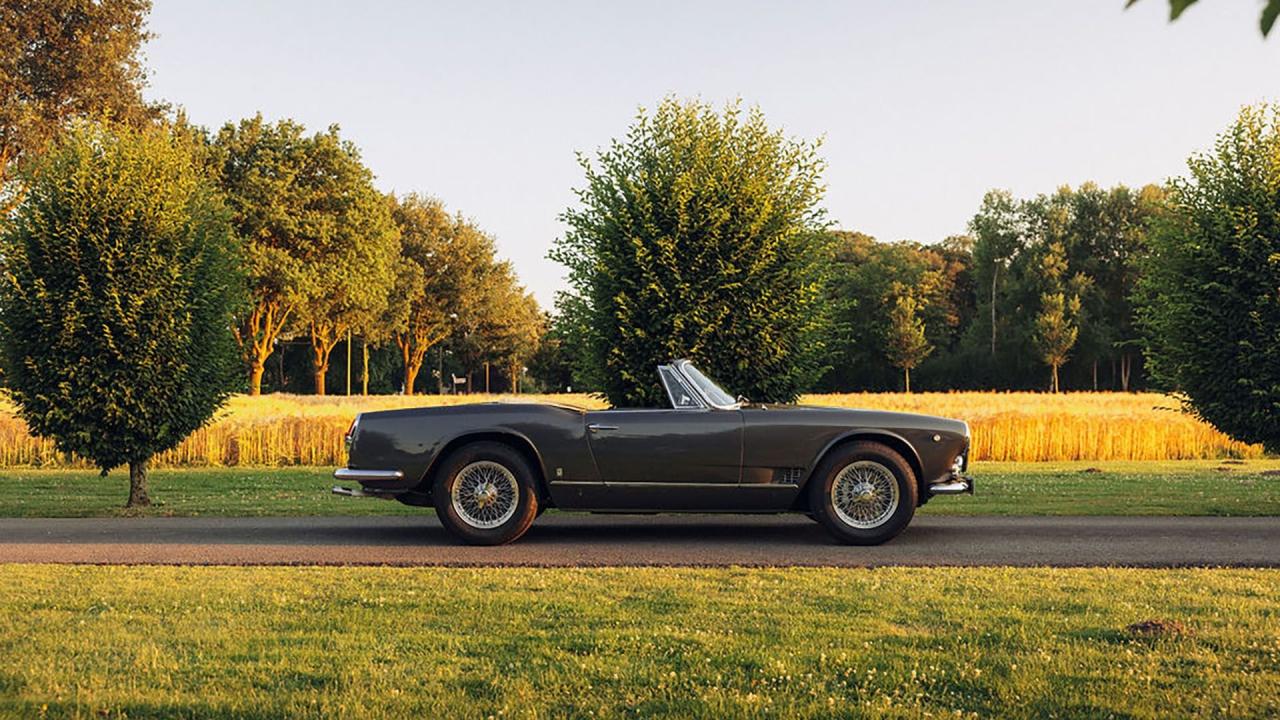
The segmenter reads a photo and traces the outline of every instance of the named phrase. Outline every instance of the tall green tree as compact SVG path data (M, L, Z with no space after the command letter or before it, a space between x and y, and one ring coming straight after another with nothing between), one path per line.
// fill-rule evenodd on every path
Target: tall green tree
M73 117L108 116L119 122L146 122L156 117L159 109L145 105L140 92L147 79L139 48L151 37L145 26L151 3L147 0L0 0L0 217L6 217L20 199L21 189L14 181L18 163L41 152Z
M373 174L362 163L356 146L340 139L337 126L331 126L326 132L313 135L307 142L305 173L299 178L306 191L307 209L313 220L304 237L308 246L307 271L313 276L300 300L296 320L310 340L315 393L323 396L330 357L335 345L349 337L377 333L396 281L395 263L400 255L399 233L385 198L373 185Z
M1010 283L1002 276L1024 246L1025 220L1018 202L1006 191L993 190L987 193L978 212L970 222L969 228L975 239L973 258L976 285L983 290L978 303L980 317L989 318L990 356L994 362L997 356L1000 327L1001 304L1008 305L1007 298L1008 290L1001 294L1001 282Z
M1168 189L1168 214L1157 221L1137 294L1141 306L1139 319L1147 335L1146 355L1153 374L1167 387L1185 395L1188 409L1227 434L1244 441L1264 443L1271 451L1280 451L1280 105L1262 105L1244 108L1232 125L1219 136L1212 152L1195 155L1188 162L1190 176L1172 181Z
M372 185L372 176L351 144L341 140L336 126L310 136L300 124L287 120L268 124L261 115L222 127L209 148L209 161L227 199L242 246L251 303L234 327L248 370L249 394L259 394L265 366L281 339L304 334L311 340L313 377L317 391L322 393L330 352L348 332L373 331L386 309L387 297L395 280L393 265L398 252L397 235L388 204Z
M462 217L449 215L439 201L410 194L394 202L393 218L401 233L401 249L397 267L397 284L389 306L393 314L392 335L402 358L404 394L414 394L416 381L429 350L446 340L481 310L485 275L495 263L495 244L491 237Z
M1035 339L1040 358L1051 368L1050 390L1055 393L1060 391L1059 371L1062 365L1066 363L1079 335L1079 329L1075 324L1075 318L1080 312L1080 300L1078 296L1073 296L1068 300L1063 292L1043 294L1040 311L1035 317Z
M578 203L561 216L568 227L550 256L568 267L569 292L560 303L561 315L579 315L570 324L585 331L583 350L592 379L614 405L659 405L665 401L654 371L656 364L686 356L704 365L733 389L763 400L791 400L815 381L822 369L823 274L828 239L819 203L824 191L818 144L790 139L769 127L761 111L732 104L720 113L705 103L667 98L653 112L641 111L627 134L591 159L580 158L587 182L577 191Z
M211 162L232 214L234 225L240 239L250 302L234 328L248 371L249 394L259 395L266 364L281 338L285 338L300 304L318 281L318 267L311 259L319 253L314 247L322 214L314 212L308 178L309 141L302 126L289 120L268 124L260 114L235 124L228 123L214 137Z
M896 298L889 312L887 331L885 337L885 353L890 362L904 373L904 387L906 394L911 392L910 372L922 362L934 349L927 339L924 324L918 314L919 304L908 289L899 286L895 292Z
M229 330L240 285L233 236L224 207L197 167L185 138L160 128L139 131L84 123L75 125L49 152L22 172L26 196L0 242L6 272L0 285L0 338L9 387L20 414L34 433L53 438L60 450L86 457L104 471L128 463L130 479L128 506L148 505L147 466L153 455L173 447L206 422L226 398L237 370L237 352Z

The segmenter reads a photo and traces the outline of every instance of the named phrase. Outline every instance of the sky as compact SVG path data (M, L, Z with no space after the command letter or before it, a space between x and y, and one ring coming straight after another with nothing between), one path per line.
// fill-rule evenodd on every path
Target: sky
M840 227L887 239L931 243L964 231L987 189L1003 188L1025 197L1088 181L1136 186L1182 174L1187 156L1207 148L1243 105L1280 98L1280 28L1268 42L1258 32L1259 3L1249 0L1203 0L1170 25L1167 0L1144 0L1124 11L1124 0L885 0L878 2L647 1L435 2L284 0L156 0L149 25L157 35L144 49L151 76L147 96L185 108L192 121L214 128L261 111L270 120L290 117L317 131L336 123L360 149L381 190L432 195L486 229L545 308L564 285L563 268L546 258L584 176L577 160L624 134L638 110L671 95L722 104L738 99L761 108L770 124L797 138L823 138L828 216Z

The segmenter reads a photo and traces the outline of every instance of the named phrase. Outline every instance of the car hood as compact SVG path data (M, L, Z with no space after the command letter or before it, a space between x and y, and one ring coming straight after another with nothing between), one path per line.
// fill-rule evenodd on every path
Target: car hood
M882 410L802 405L776 404L752 404L750 408L759 408L771 413L795 413L808 417L820 415L832 423L860 427L873 427L889 429L913 429L952 433L968 437L969 431L967 423L961 420L930 415Z

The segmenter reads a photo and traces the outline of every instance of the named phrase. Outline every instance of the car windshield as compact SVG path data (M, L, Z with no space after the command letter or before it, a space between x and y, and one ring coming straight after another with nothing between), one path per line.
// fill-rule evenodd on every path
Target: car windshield
M737 404L735 397L722 389L720 385L690 363L684 363L683 370L687 376L713 405L724 407L733 406Z

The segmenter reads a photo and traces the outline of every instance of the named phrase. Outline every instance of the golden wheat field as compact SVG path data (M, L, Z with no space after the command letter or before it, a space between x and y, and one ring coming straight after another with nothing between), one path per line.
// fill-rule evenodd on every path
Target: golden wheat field
M1213 459L1227 457L1262 457L1262 448L1237 442L1179 410L1176 400L1159 394L1125 393L1066 393L1062 394L961 392L955 393L809 395L800 399L803 404L884 409L948 416L966 420L972 428L975 460L1016 461ZM357 411L489 401L555 402L589 408L604 408L604 403L586 395L366 396L235 396L211 423L176 448L157 457L157 466L204 465L276 466L285 465L338 465L345 461L342 434ZM51 441L31 436L9 402L0 397L0 467L83 465L58 453Z

